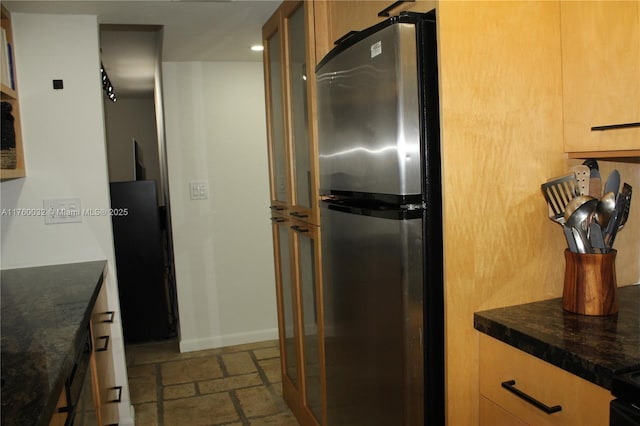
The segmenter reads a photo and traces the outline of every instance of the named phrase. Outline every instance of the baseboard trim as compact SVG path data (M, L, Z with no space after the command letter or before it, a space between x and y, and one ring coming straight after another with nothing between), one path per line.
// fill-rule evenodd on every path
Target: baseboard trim
M278 328L273 329L269 329L242 333L214 336L196 339L180 339L180 352L188 352L245 344L278 339Z

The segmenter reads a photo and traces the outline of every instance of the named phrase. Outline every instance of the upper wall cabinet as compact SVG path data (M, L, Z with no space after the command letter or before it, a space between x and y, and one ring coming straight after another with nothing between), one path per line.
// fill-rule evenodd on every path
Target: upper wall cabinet
M562 60L564 121L564 150L573 158L598 157L602 158L629 157L640 157L640 1L561 1Z
M396 15L403 11L428 12L435 7L436 0L397 1L393 0L375 1L354 0L332 1L321 0L314 2L317 38L316 47L316 58L319 62L331 49L337 41L353 31L359 31L376 24L390 16Z
M2 5L1 12L2 41L0 48L0 56L2 69L0 71L0 94L2 105L2 127L0 132L2 139L0 173L0 180L8 180L26 176L25 170L20 119L20 112L17 88L17 77L15 67L14 47L10 14L6 8Z
M313 20L313 4L309 2L295 1L285 1L278 10L263 27L264 58L267 111L271 200L271 208L309 223L318 224L319 220L317 189L317 150L315 144L315 57L313 26L307 24Z

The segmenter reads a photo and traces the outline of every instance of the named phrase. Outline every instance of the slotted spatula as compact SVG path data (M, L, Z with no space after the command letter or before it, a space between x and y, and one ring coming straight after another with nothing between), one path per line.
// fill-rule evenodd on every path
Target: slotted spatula
M570 201L580 193L579 186L574 173L573 173L549 180L541 185L541 189L551 211L550 219L559 223L564 224L564 212L567 205Z

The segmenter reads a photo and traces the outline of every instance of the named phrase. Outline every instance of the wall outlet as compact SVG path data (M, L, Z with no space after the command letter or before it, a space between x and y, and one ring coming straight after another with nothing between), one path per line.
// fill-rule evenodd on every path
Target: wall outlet
M82 222L82 214L80 198L67 198L65 199L53 199L43 200L43 204L46 215L45 216L45 224L75 223Z
M204 181L194 181L189 183L190 196L191 200L197 200L208 199L209 195L208 182Z

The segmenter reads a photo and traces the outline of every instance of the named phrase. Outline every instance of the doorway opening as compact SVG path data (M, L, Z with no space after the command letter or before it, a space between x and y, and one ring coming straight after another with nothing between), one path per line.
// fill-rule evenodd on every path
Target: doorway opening
M148 25L100 25L100 49L104 76L113 88L103 96L110 189L115 253L123 331L125 343L145 342L176 337L179 330L170 206L164 128L161 76L162 26Z

